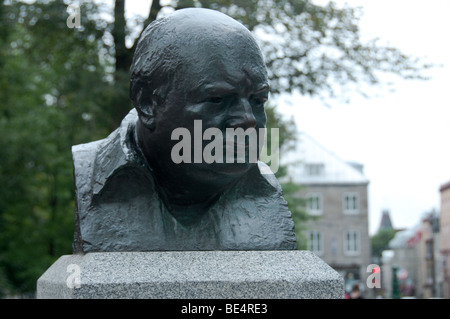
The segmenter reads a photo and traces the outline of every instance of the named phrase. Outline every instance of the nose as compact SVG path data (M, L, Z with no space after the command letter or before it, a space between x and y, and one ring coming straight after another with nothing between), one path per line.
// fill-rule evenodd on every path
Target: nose
M241 97L243 98L238 98L236 102L230 110L227 123L227 127L236 128L240 127L245 130L252 127L255 128L256 126L256 119L254 115L252 107L247 98Z

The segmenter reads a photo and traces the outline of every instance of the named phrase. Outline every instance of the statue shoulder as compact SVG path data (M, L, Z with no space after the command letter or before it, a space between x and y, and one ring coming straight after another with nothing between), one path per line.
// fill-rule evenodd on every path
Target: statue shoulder
M265 162L258 161L258 168L257 172L261 179L264 181L277 191L282 193L282 189L281 186L279 182L271 170L269 166L264 163Z
M76 145L72 146L72 153L74 168L74 175L76 183L81 178L86 178L87 176L92 174L93 168L95 161L96 155L101 144L103 140L99 140L89 143Z
M73 169L74 177L75 194L77 206L77 210L81 209L85 209L86 200L92 192L92 180L95 164L95 159L103 139L98 141L72 146Z

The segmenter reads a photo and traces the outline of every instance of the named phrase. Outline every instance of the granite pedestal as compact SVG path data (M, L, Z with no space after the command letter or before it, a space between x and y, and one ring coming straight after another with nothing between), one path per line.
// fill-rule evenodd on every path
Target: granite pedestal
M59 258L37 281L37 298L148 298L225 299L232 298L251 299L255 298L280 299L307 298L344 298L344 279L334 270L310 251L172 251L170 252L140 252L90 253L83 255L66 255Z

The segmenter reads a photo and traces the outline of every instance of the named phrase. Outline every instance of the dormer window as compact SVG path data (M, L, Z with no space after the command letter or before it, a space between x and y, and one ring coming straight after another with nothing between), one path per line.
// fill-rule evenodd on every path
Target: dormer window
M320 163L309 163L305 165L306 170L306 174L309 176L319 176L323 175L324 171L324 164Z

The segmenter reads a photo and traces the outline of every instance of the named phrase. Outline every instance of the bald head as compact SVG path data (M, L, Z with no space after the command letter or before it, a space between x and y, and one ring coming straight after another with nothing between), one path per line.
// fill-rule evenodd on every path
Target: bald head
M221 64L239 63L242 70L258 67L260 76L266 78L266 71L261 52L256 42L248 29L237 21L222 13L213 10L196 8L177 10L169 16L155 21L146 28L138 42L131 68L130 96L140 116L149 110L149 104L162 104L170 90L176 87L180 82L185 80L185 71L189 68L190 73L203 72L203 68L196 68L196 66L202 66L220 61ZM202 83L191 83L196 86ZM243 56L248 58L242 60Z

